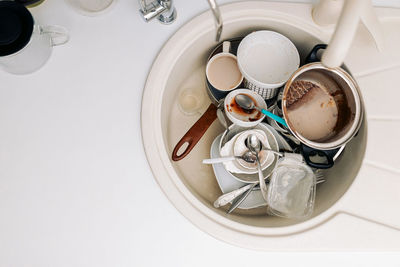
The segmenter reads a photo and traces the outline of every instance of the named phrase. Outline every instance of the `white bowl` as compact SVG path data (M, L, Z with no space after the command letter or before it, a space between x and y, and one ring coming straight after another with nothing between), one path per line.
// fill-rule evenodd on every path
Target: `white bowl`
M237 135L238 136L235 141L233 147L233 154L238 156L243 154L248 151L248 149L245 143L247 138L252 130L246 130ZM261 168L264 169L271 165L273 163L275 155L271 152L266 150L262 150L259 154L259 159L261 164ZM258 173L257 162L249 163L241 159L237 159L233 162L240 164L238 165L243 169L242 173ZM268 138L266 133L262 130L261 132L256 133L257 136L262 143L264 149L270 149Z
M255 103L254 104L258 107L265 109L267 109L267 105L262 97L256 93L248 89L236 89L228 94L225 98L224 103L224 109L227 116L231 122L239 126L244 127L253 127L260 123L265 117L265 115L255 109L252 113L248 114L241 108L237 105L234 99L236 95L240 94L244 94L252 98Z
M220 188L223 193L227 193L235 190L247 185L248 183L237 180L234 176L225 169L223 163L218 163L212 165L215 177ZM255 191L253 190L249 195L237 208L244 209L250 209L266 205L266 202L263 197L260 190ZM210 150L210 154L211 158L216 158L220 157L219 150L219 144L221 140L222 134L219 134L213 142Z
M244 131L241 130L221 147L219 153L222 157L226 157L234 155L238 156L243 154L248 151L248 149L245 144L245 140L249 134L254 133L261 141L264 147L270 149L268 134L265 129L254 129L244 128ZM247 174L253 174L258 172L257 163L248 163L241 159L234 159L236 160L223 162L223 164L226 170L232 173ZM262 170L266 169L269 165L273 163L275 155L268 151L264 150L259 152L259 157L260 161Z
M236 136L243 131L247 130L247 128L236 125L231 125L228 131L224 131L221 138L218 149L219 153L224 144ZM272 150L279 151L279 146L276 138L272 131L264 123L260 123L253 128L255 129L259 129L265 132L267 136L269 145ZM241 182L248 183L256 183L259 181L257 172L253 173L232 173L228 171L229 174L235 179ZM264 165L264 169L262 171L265 178L270 174L271 174L277 162L277 157L274 157L272 163L268 163L268 162ZM228 136L225 138L226 134Z
M239 46L237 54L238 66L243 75L248 82L255 87L262 89L270 89L277 88L283 85L299 67L300 59L298 51L295 45L285 36L279 33L272 31L263 30L254 32L246 36L242 41Z

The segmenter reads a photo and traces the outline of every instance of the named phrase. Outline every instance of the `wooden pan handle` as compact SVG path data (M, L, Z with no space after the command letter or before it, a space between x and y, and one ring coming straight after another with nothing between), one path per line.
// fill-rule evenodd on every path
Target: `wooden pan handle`
M178 161L186 157L195 146L201 138L217 117L217 107L213 104L211 104L205 112L180 140L175 147L172 154L172 161ZM188 145L184 152L180 155L177 154L180 149L186 142Z

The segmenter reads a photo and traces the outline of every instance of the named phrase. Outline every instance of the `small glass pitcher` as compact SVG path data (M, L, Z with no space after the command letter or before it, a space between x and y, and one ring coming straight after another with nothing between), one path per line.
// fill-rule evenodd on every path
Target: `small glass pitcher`
M69 40L68 30L60 26L44 26L36 25L31 14L23 5L13 1L0 1L0 67L5 71L14 74L26 74L31 73L39 69L47 62L50 57L53 47L64 44Z

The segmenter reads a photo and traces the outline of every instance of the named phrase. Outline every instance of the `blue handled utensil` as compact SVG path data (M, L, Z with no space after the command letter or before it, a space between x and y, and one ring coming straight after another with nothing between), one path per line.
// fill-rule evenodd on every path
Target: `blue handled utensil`
M235 100L238 105L242 108L248 110L256 109L272 119L285 126L286 127L288 127L284 119L276 115L271 112L259 107L255 106L255 105L252 99L248 96L244 94L239 94L235 96Z

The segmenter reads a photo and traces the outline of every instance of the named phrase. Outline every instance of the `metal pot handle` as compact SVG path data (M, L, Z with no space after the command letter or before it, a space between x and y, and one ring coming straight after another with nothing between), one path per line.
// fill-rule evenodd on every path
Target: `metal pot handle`
M172 161L178 161L186 157L195 146L201 138L217 117L217 107L213 104L211 104L205 112L198 120L187 132L176 145L172 153ZM183 149L184 147L184 151L180 153L180 150ZM185 146L186 142L187 144L186 149Z
M327 45L325 44L316 44L311 51L307 56L305 59L305 63L308 64L308 63L319 62L320 60L317 56L318 51L321 49L326 49L327 47Z
M301 146L301 152L303 156L306 163L311 167L321 169L327 169L333 167L334 163L334 158L340 148L338 148L331 150L320 150L309 147L303 144ZM326 163L322 163L314 162L312 161L311 157L317 154L326 158L327 162Z

